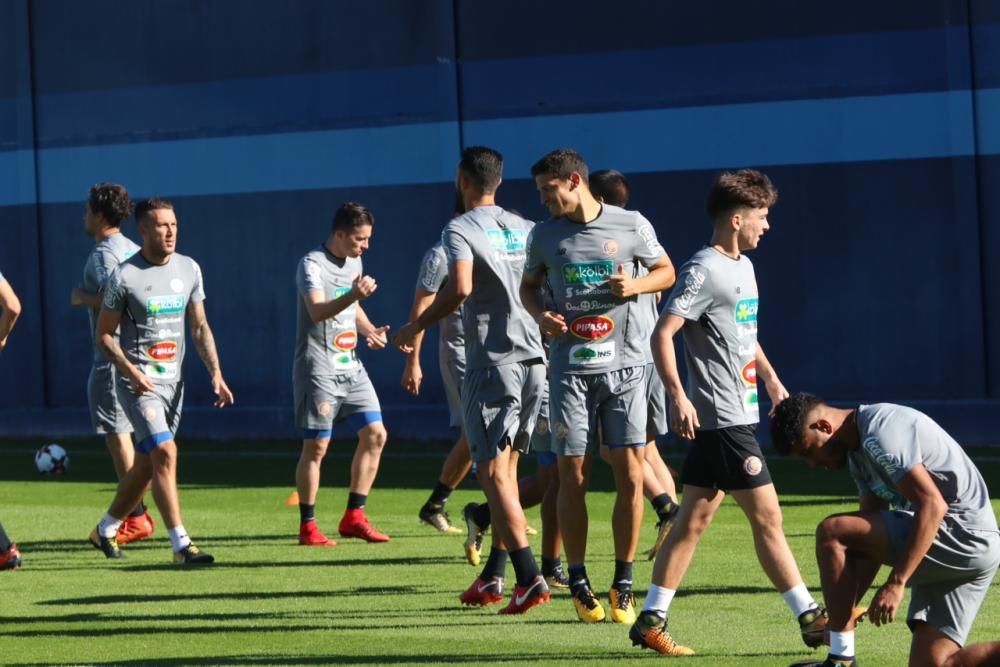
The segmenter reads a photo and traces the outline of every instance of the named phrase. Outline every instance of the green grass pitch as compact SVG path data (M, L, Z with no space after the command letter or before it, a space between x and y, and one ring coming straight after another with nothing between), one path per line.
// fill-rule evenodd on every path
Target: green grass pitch
M590 627L578 623L566 594L554 594L552 602L521 617L498 617L495 610L462 609L456 598L478 573L463 560L460 537L438 534L417 522L416 514L435 479L445 450L441 444L392 443L369 503L370 517L394 538L387 544L373 546L349 539L330 549L296 547L297 511L283 506L291 487L296 453L295 442L235 444L182 442L180 474L185 525L198 544L218 557L216 566L193 572L170 565L169 543L161 526L154 539L128 548L128 561L111 563L84 542L106 507L113 491L110 461L93 443L65 442L73 460L68 475L45 481L34 472L30 451L38 442L0 443L0 519L24 551L25 568L0 575L0 664L227 665L360 665L607 664L672 660L630 647L626 628L608 622ZM814 654L803 646L791 615L756 563L749 530L737 507L727 499L701 546L671 612L671 631L700 655L682 661L691 665L785 665ZM776 459L770 464L785 508L785 529L809 587L820 597L813 548L813 527L827 514L851 509L851 484L845 473L815 473L799 462ZM596 589L606 590L613 572L610 477L604 464L596 464L594 491L590 496L591 529L588 568ZM318 513L321 526L333 533L345 502L351 443L337 442L325 464ZM909 636L904 622L886 628L860 627L857 640L860 659L870 665L905 665ZM1000 639L1000 599L991 593L978 618L971 641ZM473 485L457 490L448 506L456 516L465 503L482 497ZM635 572L639 600L648 586L651 564L640 561ZM1000 463L980 464L994 493L1000 491ZM641 548L654 537L652 512L647 514ZM668 458L676 467L683 453L671 449ZM537 509L529 511L529 522L540 528Z

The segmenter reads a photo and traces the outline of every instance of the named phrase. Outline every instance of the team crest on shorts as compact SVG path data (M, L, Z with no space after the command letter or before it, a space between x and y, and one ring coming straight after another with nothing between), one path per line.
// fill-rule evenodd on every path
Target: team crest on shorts
M329 402L324 401L317 405L317 409L318 413L322 416L329 416L331 411L331 407Z
M541 418L537 420L536 427L536 433L543 435L549 433L549 423L547 419Z
M156 415L156 409L152 406L147 406L143 411L143 416L146 420L151 422L155 419Z
M744 471L751 476L757 476L762 470L763 464L760 458L756 456L750 456L745 459L743 465Z
M554 432L557 437L561 439L565 439L569 434L570 429L568 425L558 421L554 428Z

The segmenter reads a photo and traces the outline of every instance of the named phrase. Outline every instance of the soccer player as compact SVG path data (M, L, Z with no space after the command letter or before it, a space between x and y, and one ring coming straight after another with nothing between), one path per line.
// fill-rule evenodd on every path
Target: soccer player
M94 239L95 245L84 266L82 286L71 291L71 305L87 307L94 347L94 357L88 381L87 393L91 416L92 426L97 434L103 435L119 482L133 465L135 453L131 435L132 427L117 397L117 375L115 367L108 360L98 346L96 327L106 282L114 268L137 252L140 248L121 232L121 223L132 214L134 206L124 186L108 183L98 183L91 188L85 207L84 228L87 235ZM154 523L141 499L118 530L117 541L121 545L150 537L154 530Z
M769 178L755 170L719 174L707 198L707 212L714 226L711 241L682 267L677 287L673 290L653 334L652 345L657 367L671 399L671 419L675 434L693 441L682 471L683 496L679 515L657 556L651 584L643 611L629 633L633 643L669 655L692 655L692 649L676 644L667 631L667 613L700 539L728 491L750 521L758 561L799 622L804 642L813 647L821 644L826 618L805 587L783 531L780 505L754 431L759 420L757 377L761 378L774 406L788 394L757 341L758 293L753 265L745 253L755 248L769 227L768 214L778 196ZM688 383L686 392L680 381L673 340L678 331L683 334Z
M377 474L382 452L387 439L378 398L367 372L357 354L358 335L364 336L369 349L380 350L387 344L387 326L374 327L359 303L377 290L376 280L363 273L361 256L368 249L375 219L366 206L347 201L334 214L330 234L321 246L305 255L299 263L296 278L299 297L293 380L296 422L303 435L303 447L296 471L297 490L300 500L300 520L299 543L305 546L334 546L335 542L325 536L316 524L315 509L320 480L320 467L330 441L334 424L342 420L358 435L358 442L353 459L347 507L339 525L340 536L375 543L389 542L389 536L373 527L364 511L368 496Z
M21 313L21 305L16 293L0 272L0 354L5 349L9 335ZM16 544L11 541L0 523L0 570L14 570L21 566L22 560L21 554Z
M647 436L643 482L644 495L649 499L657 516L657 537L653 545L646 553L647 559L652 560L669 531L679 509L676 499L676 489L671 471L662 458L656 443L656 436L667 433L668 421L665 389L653 365L651 351L647 346L649 370ZM598 201L622 208L626 208L630 195L630 187L624 175L616 170L599 170L591 173L589 179L590 190ZM661 294L641 294L640 299L645 300L648 305L646 312L649 316L643 323L644 336L648 339L655 327L658 316L658 306ZM602 459L610 463L610 450L602 443L600 450ZM646 271L640 264L638 276L645 275Z
M471 460L464 430L462 426L461 388L465 373L464 332L462 326L462 312L460 308L440 320L439 341L439 368L449 408L451 427L462 429L444 463L438 483L419 512L420 520L444 533L462 533L460 529L451 524L445 505L453 491L467 475L471 467ZM409 320L416 320L432 302L447 280L448 270L447 259L440 241L427 251L422 260ZM418 397L423 375L420 358L423 336L422 332L414 338L411 352L407 355L401 385L413 395Z
M466 213L447 224L441 237L449 262L449 279L429 308L415 321L404 326L392 341L407 354L416 335L458 307L463 306L467 370L462 392L463 418L472 459L479 463L477 476L486 495L493 522L493 548L479 578L460 597L461 603L482 606L502 602L503 579L508 557L512 561L517 580L512 599L500 614L520 614L550 599L549 589L539 570L524 532L526 523L518 492L517 461L528 445L537 415L544 382L545 366L540 334L522 305L518 290L525 261L525 242L534 224L496 206L495 195L502 178L502 156L493 149L475 146L464 149L455 179Z
M798 393L782 401L774 411L771 434L777 451L802 458L812 467L831 470L847 467L859 493L859 511L828 516L816 530L816 551L826 603L829 608L830 652L825 661L798 663L810 667L855 666L854 610L884 564L891 568L884 584L876 591L867 614L876 627L894 621L908 586L911 590L907 621L912 634L910 666L971 666L1000 663L1000 643L982 644L962 649L1000 563L1000 533L983 477L958 443L929 417L911 408L885 403L842 409L831 407L813 395Z
M588 457L596 453L598 424L610 450L617 494L613 518L615 549L615 574L609 595L613 622L631 622L635 616L632 588L632 569L643 513L642 489L647 420L648 344L639 325L647 305L640 295L659 292L674 284L674 269L649 222L639 214L596 201L588 186L588 168L580 155L571 150L556 150L542 157L531 169L537 187L553 218L533 228L521 290L522 302L550 339L549 422L559 469L558 519L566 549L571 594L579 619L586 623L603 621L606 613L592 590L585 568L588 521L585 497L588 480ZM548 280L556 308L547 310L538 290ZM650 273L638 278L636 267L642 264Z
M214 339L205 314L205 293L200 266L191 258L177 253L178 223L172 202L156 197L139 203L134 212L143 243L140 251L114 268L105 285L103 303L97 322L98 345L118 371L117 393L135 433L137 456L131 469L123 476L111 506L90 536L90 543L111 559L123 558L115 534L152 482L153 496L169 534L175 562L184 565L208 565L215 559L193 543L182 523L176 477L178 450L175 439L182 412L184 387L182 367L185 351L185 318L196 349L209 374L216 397L215 406L220 408L233 404L233 396L223 378Z

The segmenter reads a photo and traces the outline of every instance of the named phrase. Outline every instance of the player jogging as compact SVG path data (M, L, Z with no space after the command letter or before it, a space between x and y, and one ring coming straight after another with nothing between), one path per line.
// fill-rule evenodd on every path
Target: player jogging
M300 520L299 543L305 546L332 546L336 543L325 536L316 524L315 509L320 480L320 467L330 441L334 424L342 420L358 435L358 441L351 467L351 478L347 507L339 525L339 535L377 543L389 541L389 536L373 527L364 511L368 496L377 474L387 434L383 424L380 404L370 379L357 354L358 337L363 335L369 348L376 350L386 347L388 326L374 327L359 303L377 289L376 281L363 273L361 256L369 246L374 223L373 214L360 203L346 202L336 210L328 238L321 246L305 255L299 263L296 275L298 296L296 341L293 368L293 387L296 423L303 436L303 447L296 471L297 490L300 500Z
M549 422L559 469L558 519L566 550L571 594L579 619L587 624L602 621L606 613L592 590L585 568L588 522L585 498L590 458L597 450L597 427L610 448L617 495L614 512L615 572L609 595L613 622L629 623L635 618L632 569L643 513L642 489L647 420L648 339L641 335L641 320L647 305L640 295L659 292L673 284L675 272L650 223L638 213L599 203L588 189L588 169L580 155L571 150L556 150L542 157L531 170L542 201L554 218L533 228L520 296L550 342ZM548 280L556 309L547 311L538 289ZM636 277L639 263L649 270L648 276Z
M0 354L5 350L9 335L21 313L21 305L16 293L0 272ZM11 541L0 523L0 570L14 570L21 566L22 560L21 554L16 544Z
M223 378L213 335L204 312L205 293L200 267L193 259L175 252L179 227L172 202L156 197L140 203L134 211L143 243L140 251L116 267L106 283L102 308L97 320L98 345L118 371L117 393L135 434L138 457L122 479L110 508L90 536L90 543L110 558L123 558L116 537L120 525L137 504L150 482L159 512L168 529L175 562L185 565L206 565L215 559L193 544L182 523L176 477L178 450L175 439L181 416L184 390L182 364L186 348L184 326L186 320L196 349L208 372L216 398L215 406L221 408L233 404L233 396Z
M867 616L877 626L893 622L903 600L905 587L912 589L906 619L912 635L909 665L963 667L1000 664L1000 641L962 649L1000 563L1000 534L984 478L957 442L929 417L911 408L884 403L839 410L808 394L798 393L777 405L772 421L772 435L777 451L804 459L811 467L831 470L847 468L859 491L859 511L826 517L816 531L816 550L825 599L829 610L830 652L825 661L797 663L803 667L855 667L854 610L884 564L892 568L885 582L875 593Z
M94 350L94 357L88 380L87 394L92 426L97 434L103 435L119 482L133 465L135 454L132 438L132 426L116 395L117 371L98 346L96 327L106 284L114 268L137 252L140 247L121 232L121 223L130 216L134 207L125 188L117 184L101 183L91 187L85 207L84 227L86 234L96 242L84 266L82 286L72 289L71 302L73 306L87 307ZM141 499L120 527L116 539L122 545L152 536L154 529L153 521Z

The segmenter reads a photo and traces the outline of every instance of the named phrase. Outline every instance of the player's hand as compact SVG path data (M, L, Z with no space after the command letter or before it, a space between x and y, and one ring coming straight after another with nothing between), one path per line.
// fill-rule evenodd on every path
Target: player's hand
M868 614L871 622L876 626L893 622L897 611L903 599L905 588L902 584L887 582L876 593L870 605Z
M690 440L695 439L695 430L701 426L695 409L692 403L685 395L677 400L671 401L670 412L670 417L671 425L675 432L681 437Z
M405 354L410 354L413 350L412 342L419 332L416 322L409 322L398 330L392 338L392 344Z
M222 408L235 403L233 394L222 377L221 373L218 373L213 376L212 381L213 391L216 396L216 399L213 404L216 408Z
M401 384L412 396L418 396L423 377L422 370L419 362L412 362L408 360L405 366L401 380Z
M609 282L612 294L619 298L626 299L638 294L635 284L636 280L625 273L625 269L623 264L619 264L617 273L609 277Z
M147 393L151 393L155 391L155 385L149 377L137 369L129 375L130 388L134 395L140 396Z
M568 330L565 319L561 314L547 310L542 312L536 321L540 329L543 334L552 337L557 337L565 334Z
M377 288L377 284L374 278L370 276L364 276L356 274L353 280L351 293L356 301L363 300L372 294Z
M4 339L0 339L0 352L3 352L4 348L5 348L7 343L7 339L6 338Z
M374 330L366 337L366 341L370 349L375 350L380 350L386 347L388 343L388 338L386 334L390 327L389 325L384 325Z
M71 290L71 304L73 307L82 305L82 296L84 291L81 287L76 287Z
M765 388L770 399L772 406L768 416L773 417L777 407L782 401L789 397L789 393L780 381L776 378L769 382L765 382Z

